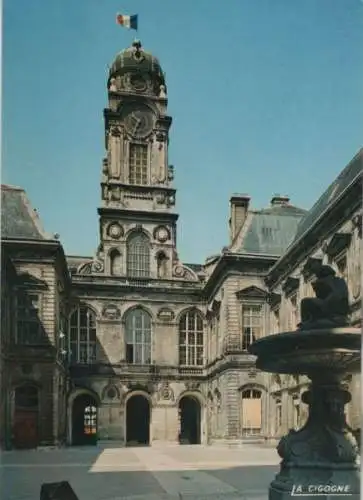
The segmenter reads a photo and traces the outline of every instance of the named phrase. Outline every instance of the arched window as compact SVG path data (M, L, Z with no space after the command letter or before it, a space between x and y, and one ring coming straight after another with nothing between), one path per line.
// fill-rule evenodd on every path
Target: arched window
M137 308L126 314L125 321L126 358L127 363L138 364L151 364L151 318L149 314L141 308Z
M113 249L110 253L109 257L110 259L110 274L114 276L120 276L122 273L122 266L121 255L119 251L117 249Z
M261 433L262 411L261 399L262 395L260 390L254 389L245 389L242 393L242 435L258 435Z
M184 313L180 320L179 327L179 361L180 365L191 366L202 366L203 364L203 320L199 312L194 310Z
M96 317L94 312L86 306L82 305L71 314L69 325L70 331L69 337L70 341L70 359L72 363L79 363L86 364L94 362L96 359Z
M131 234L127 241L127 275L131 277L150 277L150 244L149 239L144 233L140 232L135 233Z

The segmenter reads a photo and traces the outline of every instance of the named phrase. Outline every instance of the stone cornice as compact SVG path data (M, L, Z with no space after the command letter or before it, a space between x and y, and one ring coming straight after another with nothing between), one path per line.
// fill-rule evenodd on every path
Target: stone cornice
M167 212L151 212L131 210L127 209L111 208L105 208L101 207L97 209L99 215L105 218L112 219L121 217L125 221L135 222L135 220L142 222L147 222L152 220L157 223L177 222L179 215L175 213Z
M103 300L109 298L116 297L122 300L139 300L139 298L163 301L191 302L200 304L204 303L201 293L201 288L196 286L180 287L175 288L154 286L135 286L124 284L107 282L100 277L91 279L86 274L84 277L78 276L74 277L73 286L73 293L78 296L87 299L93 298Z
M129 365L121 363L114 364L98 363L87 365L73 365L69 367L70 374L73 380L87 379L89 382L89 377L102 378L112 376L120 377L123 381L136 380L142 380L150 382L156 382L164 380L173 381L187 381L194 380L198 382L206 381L223 372L229 370L250 370L255 367L255 357L247 354L235 354L225 356L216 360L206 367L188 367L157 365L147 365L143 366Z

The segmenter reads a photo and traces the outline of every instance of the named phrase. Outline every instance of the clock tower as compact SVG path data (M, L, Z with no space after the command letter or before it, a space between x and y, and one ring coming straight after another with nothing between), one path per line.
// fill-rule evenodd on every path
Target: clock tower
M97 254L101 254L104 265L103 272L107 275L141 279L171 279L173 275L173 268L176 264L176 224L178 215L173 212L175 204L175 190L172 185L174 170L168 161L169 130L172 122L171 118L167 113L167 90L164 75L159 62L153 55L145 51L139 41L135 41L130 48L124 50L117 55L110 69L107 85L108 95L108 108L104 110L106 156L103 161L101 184L101 192L102 204L98 211L100 220L100 246Z

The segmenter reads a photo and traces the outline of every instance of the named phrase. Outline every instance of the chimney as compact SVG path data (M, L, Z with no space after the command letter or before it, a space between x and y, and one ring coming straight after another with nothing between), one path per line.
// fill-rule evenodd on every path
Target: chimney
M242 227L246 219L249 207L250 197L246 194L233 194L230 199L230 218L229 222L230 230L230 242L232 242Z
M274 194L271 200L271 207L280 206L288 205L290 200L290 199L287 195Z

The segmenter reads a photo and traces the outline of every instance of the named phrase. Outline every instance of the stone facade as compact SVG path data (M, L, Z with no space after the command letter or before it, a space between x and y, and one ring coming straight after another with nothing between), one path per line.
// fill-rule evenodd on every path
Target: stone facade
M278 437L291 427L301 425L307 416L299 397L307 381L290 377L275 377L256 370L254 357L247 353L248 345L261 336L295 328L299 321L299 301L312 293L309 271L311 258L328 262L347 278L351 293L352 324L360 324L361 170L362 150L309 212L292 205L288 197L275 195L266 209L252 210L250 196L238 194L231 196L230 245L201 264L185 264L178 258L176 237L178 216L174 211L176 191L173 186L174 169L168 162L169 131L172 120L167 114L167 88L159 62L136 41L132 47L120 53L111 68L108 83L108 108L104 111L106 156L102 164L99 216L99 247L94 257L65 256L57 237L45 234L22 189L3 186L2 241L2 332L0 377L1 397L1 442L6 448L52 444L90 444L98 440L113 440L125 444L167 442L215 443ZM352 427L359 427L359 405L360 379L350 380L353 391L353 402L348 410ZM38 338L27 325L28 337L20 334L22 323L38 323ZM14 202L21 208L23 220L14 220ZM20 298L24 293L32 299L24 309ZM28 430L21 435L17 421L26 423ZM28 390L27 407L21 390Z

